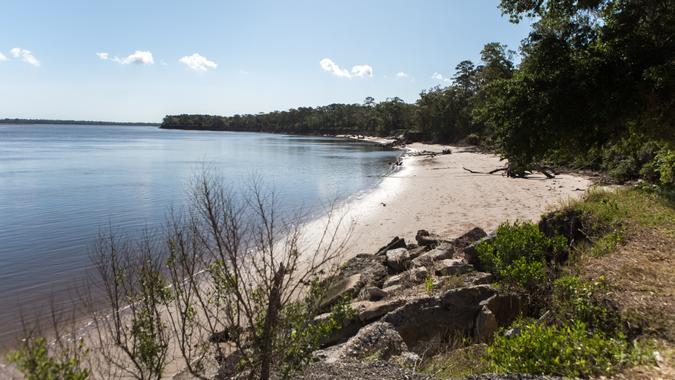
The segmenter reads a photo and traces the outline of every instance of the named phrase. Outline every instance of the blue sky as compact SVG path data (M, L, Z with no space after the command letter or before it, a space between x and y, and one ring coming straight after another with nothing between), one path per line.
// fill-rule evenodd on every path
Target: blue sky
M497 9L498 0L414 0L330 1L159 1L122 0L108 1L59 1L3 0L0 15L0 118L13 117L130 121L160 121L165 114L186 113L232 114L261 112L341 102L360 102L367 96L373 96L377 101L396 96L413 103L421 90L446 83L457 63L466 58L478 62L480 49L486 42L499 41L515 50L528 31L528 24L512 25Z

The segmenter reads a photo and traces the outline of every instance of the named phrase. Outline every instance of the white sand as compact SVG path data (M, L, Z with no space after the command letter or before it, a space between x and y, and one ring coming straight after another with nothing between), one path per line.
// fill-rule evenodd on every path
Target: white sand
M589 179L568 175L560 175L548 180L544 175L534 175L526 179L507 178L501 174L473 174L461 169L465 167L477 171L486 172L504 165L495 155L466 152L461 148L437 145L427 145L417 143L407 146L408 152L452 150L452 154L432 157L404 155L402 169L385 178L375 190L349 203L346 212L348 217L353 223L353 229L347 249L347 257L360 253L373 253L397 235L413 243L418 229L425 229L448 238L456 237L476 226L492 232L501 222L519 220L536 220L549 208L558 204L563 200L581 196L590 185Z

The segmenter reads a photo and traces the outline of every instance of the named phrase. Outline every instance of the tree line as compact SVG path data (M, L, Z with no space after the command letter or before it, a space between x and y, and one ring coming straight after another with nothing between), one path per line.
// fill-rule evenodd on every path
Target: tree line
M169 115L164 118L162 128L268 132L299 134L365 134L381 136L398 136L407 132L415 139L444 143L470 142L484 145L508 159L514 173L522 173L536 165L548 163L605 171L620 180L643 178L672 187L675 159L674 146L675 86L675 8L670 1L636 0L501 0L500 8L515 24L526 18L533 20L531 31L519 48L519 64L514 63L516 52L497 42L486 43L481 52L481 63L475 64L468 60L458 63L450 86L425 89L413 105L396 98L377 102L369 96L362 104L337 104L227 117L204 115Z

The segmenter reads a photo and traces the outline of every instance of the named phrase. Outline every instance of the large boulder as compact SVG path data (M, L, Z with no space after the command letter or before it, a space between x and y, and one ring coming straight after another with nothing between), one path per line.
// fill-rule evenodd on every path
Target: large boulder
M413 267L431 267L435 261L449 259L453 258L454 250L454 246L449 243L444 242L441 243L435 248L420 255L412 260L411 263Z
M469 335L473 333L475 320L479 312L483 307L480 303L494 295L496 291L488 286L483 285L471 287L452 289L437 297L430 296L410 299L402 306L384 316L380 321L390 323L398 332L411 350L418 353L422 353L428 350L432 351L447 338L454 335Z
M436 275L441 276L446 276L457 275L467 273L473 270L472 266L466 263L461 259L448 259L444 260L437 261L434 265Z
M319 342L319 346L323 348L335 345L344 342L351 337L355 335L364 324L359 318L356 312L351 318L343 320L341 326L333 331ZM331 318L331 313L324 313L314 318L316 322Z
M410 265L411 258L410 253L406 248L397 248L386 252L386 260L387 266L391 273L398 273L403 271L407 269Z
M359 320L365 323L368 323L378 319L388 313L403 305L406 301L402 299L394 299L390 300L383 300L374 302L368 301L360 301L351 304L352 309L357 313Z
M329 284L327 291L320 305L320 311L327 311L343 297L355 297L364 285L363 275L359 273L347 277L335 280Z
M481 302L488 299L496 294L496 290L488 285L480 285L476 286L450 289L440 296L440 300L444 306L452 310L463 311L477 311L482 307Z
M379 249L376 255L381 256L381 255L385 255L387 251L394 249L401 248L407 248L406 244L405 239L401 238L397 236L397 237L393 238L393 240L386 245Z
M336 353L339 358L348 358L363 359L367 357L375 357L382 360L387 360L393 356L399 355L408 350L406 345L399 333L395 330L391 324L383 322L375 322L360 329L358 333L341 346Z
M381 256L366 254L358 254L341 265L341 268L337 276L337 279L343 279L356 274L361 274L365 286L370 286L381 287L384 280L388 274L385 257Z
M363 300L372 301L377 301L387 297L388 293L382 289L375 287L364 287L361 291L359 295L359 299Z
M482 266L481 266L478 253L476 247L482 243L487 242L493 242L497 235L493 233L467 246L463 250L464 258L466 262L474 266L478 270L483 270Z
M418 230L415 237L417 242L419 246L435 247L443 241L441 237L435 234L433 234L426 230Z
M479 227L475 227L454 240L453 245L458 249L462 249L479 240L488 236L484 230Z
M481 309L476 317L474 324L474 339L478 342L486 342L490 340L497 329L498 328L498 324L495 316L490 309L486 306L482 306Z
M494 314L497 323L499 327L508 326L522 314L527 313L527 303L523 297L514 293L498 293L482 301L482 305L486 307Z

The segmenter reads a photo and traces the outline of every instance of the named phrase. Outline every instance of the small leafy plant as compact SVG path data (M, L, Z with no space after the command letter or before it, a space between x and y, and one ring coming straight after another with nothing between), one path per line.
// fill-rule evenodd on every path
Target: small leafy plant
M561 236L549 237L545 236L536 225L528 222L516 222L512 224L505 223L499 226L494 241L480 243L477 248L481 265L488 271L494 274L504 284L511 287L517 287L528 290L534 290L547 279L546 265L547 261L556 257L567 249L565 238Z
M78 342L77 353L65 353L58 355L49 352L48 345L46 339L41 337L35 338L27 338L22 344L20 348L8 354L8 360L16 365L18 370L23 373L27 380L84 380L88 379L90 375L90 371L82 366L81 355L86 354L86 350L82 341Z

